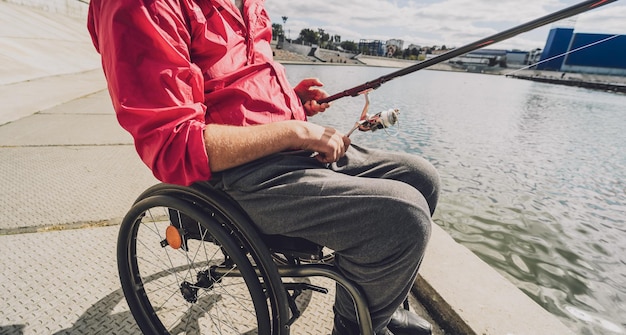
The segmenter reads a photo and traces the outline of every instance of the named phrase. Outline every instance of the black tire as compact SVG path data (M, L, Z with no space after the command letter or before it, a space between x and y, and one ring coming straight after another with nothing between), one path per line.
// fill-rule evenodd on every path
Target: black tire
M213 218L210 213L191 202L175 197L164 195L153 195L135 203L122 222L118 240L118 268L123 291L131 311L141 330L146 334L274 334L280 333L272 323L273 308L268 297L272 295L255 271L254 261L237 237L237 233L228 225ZM182 248L176 249L164 244L166 228L173 222L169 215L181 214L195 223L195 231Z

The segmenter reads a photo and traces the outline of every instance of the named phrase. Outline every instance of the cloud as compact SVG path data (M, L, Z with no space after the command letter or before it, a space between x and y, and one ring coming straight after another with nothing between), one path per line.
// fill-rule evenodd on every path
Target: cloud
M576 23L576 31L584 32L618 34L626 34L626 5L617 6L617 4L611 4L605 8L589 12L582 15L578 16Z
M288 17L285 29L289 31L291 38L297 38L302 28L322 28L328 33L341 35L343 40L376 39L385 40L394 38L404 40L406 44L461 46L577 3L575 0L428 0L419 1L395 0L346 0L342 1L310 0L275 1L267 0L266 6L275 23L282 23L281 15ZM626 34L626 5L617 2L579 16L577 25L598 33L610 32ZM544 27L512 39L499 45L512 48L527 49L543 47L549 27Z

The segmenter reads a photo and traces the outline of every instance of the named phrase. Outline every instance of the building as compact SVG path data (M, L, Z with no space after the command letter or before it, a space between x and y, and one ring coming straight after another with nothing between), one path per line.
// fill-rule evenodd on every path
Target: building
M449 64L455 67L463 69L472 72L484 72L487 68L502 67L506 67L507 57L507 50L485 49L480 49L449 60Z
M407 48L407 49L411 50L415 49L419 51L420 50L423 48L419 45L414 44L410 44Z
M403 50L403 47L404 41L399 39L391 39L386 42L386 56L388 57L392 57L397 51L402 50Z
M541 56L541 60L536 68L540 70L609 75L626 75L626 35L619 35L588 33L575 33L573 28L554 28L550 32Z
M514 50L508 50L506 53L506 62L507 66L513 66L520 67L524 65L529 64L529 60L530 54L528 51Z
M526 65L533 65L539 62L540 61L543 50L540 48L536 48L532 50L531 50L528 55L528 59L526 63Z
M384 56L386 52L385 44L379 40L372 40L360 39L358 46L358 51L366 55L377 56Z

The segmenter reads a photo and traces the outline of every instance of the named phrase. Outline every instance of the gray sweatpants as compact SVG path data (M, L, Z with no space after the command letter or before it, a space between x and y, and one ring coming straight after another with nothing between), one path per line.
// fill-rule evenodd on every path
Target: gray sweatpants
M392 314L405 299L416 276L431 230L431 216L436 207L439 189L439 177L433 166L425 160L413 155L366 149L352 145L338 162L330 165L320 163L311 157L311 153L297 152L276 154L214 175L212 182L232 196L246 211L263 233L301 237L333 249L336 255L335 264L341 273L361 287L367 299L374 327L378 331L387 324ZM352 298L338 285L334 308L342 317L352 320L356 319Z

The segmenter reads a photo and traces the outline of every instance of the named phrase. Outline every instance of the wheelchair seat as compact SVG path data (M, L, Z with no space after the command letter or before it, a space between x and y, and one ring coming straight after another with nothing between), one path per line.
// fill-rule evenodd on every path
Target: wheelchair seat
M302 260L313 261L320 261L324 258L323 251L323 246L320 245L303 238L280 235L262 235L262 238L271 252L281 254Z
M323 257L323 246L315 243L303 238L280 235L270 235L260 234L261 239L264 241L271 252L307 261L320 261ZM194 220L183 213L174 214L175 210L169 209L169 215L171 226L177 227L178 235L176 239L181 241L179 247L185 247L186 241L190 239L194 240L198 240L202 239L200 228ZM167 233L166 238L162 243L165 245L172 245L172 242L167 240ZM204 236L205 241L211 242L210 236Z

